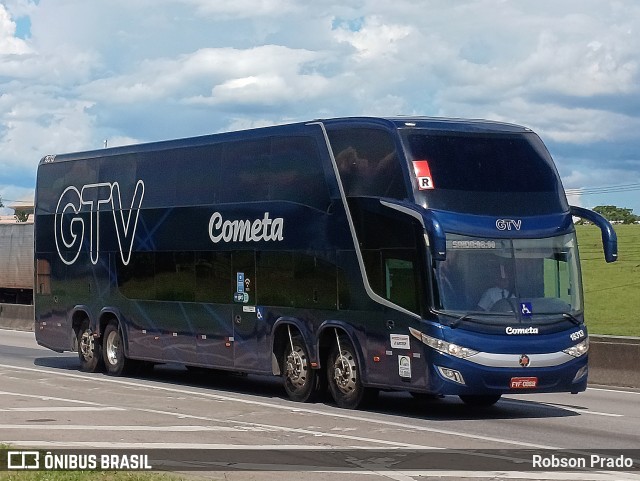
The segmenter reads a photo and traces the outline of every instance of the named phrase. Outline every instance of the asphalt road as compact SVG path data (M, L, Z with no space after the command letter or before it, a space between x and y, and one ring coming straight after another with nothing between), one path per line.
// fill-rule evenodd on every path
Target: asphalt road
M163 450L176 460L163 466L201 479L254 480L340 480L513 479L640 479L640 471L597 468L573 472L532 469L532 453L541 453L547 462L550 454L565 460L606 448L613 456L633 457L635 469L640 465L640 391L591 388L579 395L561 394L523 395L503 398L493 408L469 408L456 398L418 400L405 393L382 393L377 402L365 410L353 411L339 409L327 400L307 405L288 401L278 379L254 376L239 376L210 371L190 372L180 366L158 366L144 377L120 378L78 372L78 360L74 353L59 354L37 346L32 333L0 329L0 442L23 448L116 450ZM199 453L209 449L203 468L202 459L181 458L177 453ZM523 460L506 471L501 461ZM273 465L285 465L292 471L273 472ZM205 471L214 464L215 472ZM394 456L406 456L398 462Z

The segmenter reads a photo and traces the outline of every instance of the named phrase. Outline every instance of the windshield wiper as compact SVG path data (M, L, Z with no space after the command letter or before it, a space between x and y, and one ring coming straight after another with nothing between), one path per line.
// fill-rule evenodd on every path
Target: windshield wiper
M563 312L562 315L564 318L568 319L573 323L576 325L580 325L582 324L581 321L571 314L566 312Z
M446 316L455 319L448 324L451 328L457 328L460 323L466 320L486 325L493 325L494 323L490 320L481 319L481 317L499 317L512 316L514 313L501 313L478 311L467 312L461 316L450 312L432 309L433 313Z

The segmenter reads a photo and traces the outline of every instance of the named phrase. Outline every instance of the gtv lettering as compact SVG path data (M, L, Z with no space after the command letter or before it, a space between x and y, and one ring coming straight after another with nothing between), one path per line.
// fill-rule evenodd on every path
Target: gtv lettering
M67 187L60 196L56 209L55 222L55 239L58 255L65 264L72 265L78 258L87 235L88 237L90 258L93 265L98 263L100 248L100 211L110 210L113 217L116 236L123 264L127 265L130 260L140 209L144 195L144 184L143 180L138 180L130 204L123 206L119 183L100 183L84 185L79 189L74 186ZM90 212L88 226L86 220L81 214L86 211Z
M520 231L522 224L522 220L520 219L516 220L512 219L498 219L495 224L497 229L501 231L509 230L507 231L515 230Z

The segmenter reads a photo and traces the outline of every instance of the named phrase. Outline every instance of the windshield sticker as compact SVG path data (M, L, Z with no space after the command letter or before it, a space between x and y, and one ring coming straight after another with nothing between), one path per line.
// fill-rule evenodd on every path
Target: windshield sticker
M452 240L451 243L451 248L456 249L496 249L496 242L491 240Z
M415 174L418 182L418 186L419 190L431 190L435 188L431 174L429 165L427 160L421 160L419 161L413 161L413 165Z
M521 302L520 305L520 311L523 317L530 317L533 315L533 311L532 304L531 302Z

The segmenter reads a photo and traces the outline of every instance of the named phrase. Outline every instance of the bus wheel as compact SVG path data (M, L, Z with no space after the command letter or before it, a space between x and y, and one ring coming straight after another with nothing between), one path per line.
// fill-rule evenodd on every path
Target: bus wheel
M338 347L338 343L334 344L329 355L327 366L327 375L329 388L333 398L338 406L347 409L355 409L362 403L365 393L365 389L362 384L360 378L360 374L354 347L350 341L346 336L339 336L338 340L340 348Z
M305 344L300 336L293 336L290 343L288 342L285 349L283 361L284 367L284 386L288 396L291 400L299 402L306 402L312 400L316 392L317 382L317 371L311 368L308 354Z
M78 353L80 362L80 370L86 372L96 372L102 370L102 351L100 342L97 342L89 326L89 320L85 318L82 322L79 330L77 336Z
M501 394L497 394L493 395L459 395L459 398L466 404L470 406L482 407L486 407L494 405L501 398Z
M103 356L107 374L115 376L122 375L125 371L128 361L124 355L124 343L120 332L118 322L112 321L107 326L103 335Z

